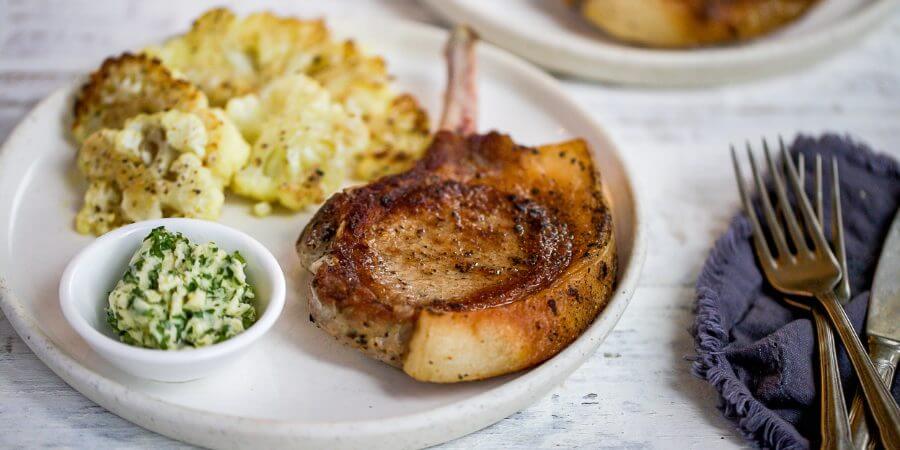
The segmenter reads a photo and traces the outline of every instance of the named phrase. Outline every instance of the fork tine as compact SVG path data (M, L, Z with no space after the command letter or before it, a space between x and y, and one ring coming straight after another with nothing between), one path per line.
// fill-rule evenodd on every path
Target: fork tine
M799 183L797 171L788 155L786 148L782 144L781 149L782 159L785 163L787 167L786 173L793 189L799 207L808 231L817 249L828 253L832 253L830 249L819 224L816 219L808 198ZM804 247L806 247L806 243L804 238ZM795 222L797 217L794 217Z
M832 184L831 188L832 196L832 239L836 257L840 265L842 276L840 281L836 289L837 296L842 302L848 300L851 294L849 284L849 278L847 268L847 262L846 258L841 204L840 195L839 172L836 158L832 157Z
M780 226L776 215L772 205L769 192L766 188L765 184L756 164L749 142L746 145L747 156L749 160L753 177L760 196L764 214L767 224L776 246L779 257L790 254L789 248L783 232Z
M821 156L817 153L815 160L815 170L813 184L815 199L814 211L820 226L824 227L823 187L822 178L822 161ZM797 161L797 166L799 184L805 188L805 159L804 154L798 152ZM779 135L780 146L784 146L782 141Z
M795 246L798 252L802 249L809 251L809 249L798 222L797 218L789 201L784 182L781 177L781 170L777 170L772 158L770 152L767 142L763 139L763 147L769 170L772 177L779 205L785 218L790 233ZM789 159L789 166L793 166Z
M803 153L798 153L797 158L797 166L798 168L799 182L801 186L805 186L805 157ZM781 140L781 136L779 136L779 140Z
M775 267L775 262L767 243L758 218L753 208L749 194L746 189L744 179L741 173L734 145L730 145L732 160L739 191L744 209L751 223L751 227L753 236L753 240L757 255L765 267Z
M822 162L821 155L817 154L815 161L815 190L816 212L817 220L824 230L824 215L823 194L822 171Z

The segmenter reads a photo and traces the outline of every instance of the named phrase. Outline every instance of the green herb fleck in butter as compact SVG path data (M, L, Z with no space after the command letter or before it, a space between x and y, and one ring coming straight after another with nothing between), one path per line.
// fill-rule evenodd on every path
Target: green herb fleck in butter
M122 342L141 347L170 350L208 346L228 339L247 329L256 320L256 311L252 303L255 296L253 289L247 282L244 270L246 262L238 252L230 254L211 243L193 244L181 234L169 232L163 227L157 227L145 238L141 247L132 258L125 274L108 297L107 321L118 334Z

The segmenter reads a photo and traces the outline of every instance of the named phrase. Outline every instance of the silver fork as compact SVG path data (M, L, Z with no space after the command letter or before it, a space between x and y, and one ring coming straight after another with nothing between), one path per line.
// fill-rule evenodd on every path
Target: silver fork
M810 312L815 326L819 365L819 385L821 390L820 411L821 448L834 449L852 449L854 443L840 377L835 343L833 333L821 309L804 302L785 297L784 300L791 305ZM832 248L841 266L841 280L832 291L843 305L849 300L850 295L848 273L846 266L839 184L836 161L833 160L831 195L832 207ZM816 155L814 185L816 214L820 224L824 224L824 213L822 171L822 160L820 155ZM801 153L797 158L797 164L800 169L799 178L800 186L804 185L805 159Z
M830 249L808 199L800 185L797 171L782 142L780 150L787 177L801 213L806 232L802 228L790 202L781 171L778 170L764 141L765 157L773 182L778 203L784 217L793 248L789 246L785 231L778 220L767 195L761 195L763 210L769 231L775 244L778 256L773 256L744 184L736 156L733 152L734 163L743 202L752 226L754 246L764 272L770 284L783 293L805 296L814 296L819 302L847 350L885 447L889 449L900 449L900 410L878 375L837 298L832 291L841 278L840 265ZM768 192L762 187L761 193Z
M820 414L821 449L853 449L847 409L844 400L833 333L820 309L800 300L795 300L785 297L785 301L794 306L811 312L815 329L819 363ZM750 161L753 177L766 212L773 209L762 177L756 165L749 142L747 142L747 156ZM820 223L824 214L822 199L821 157L817 157L815 177L816 197L816 205ZM751 215L751 205L746 194L735 150L732 145L731 151L738 184L747 214ZM798 164L800 168L804 166L803 155L798 155ZM760 246L755 246L760 260L764 256L758 253ZM779 207L777 213L784 214ZM803 171L800 175L802 184Z

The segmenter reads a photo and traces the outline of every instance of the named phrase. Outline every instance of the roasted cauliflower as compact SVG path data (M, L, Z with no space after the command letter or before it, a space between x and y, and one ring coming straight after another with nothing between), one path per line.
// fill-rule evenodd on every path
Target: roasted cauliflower
M84 141L90 134L103 128L120 128L126 120L139 114L148 114L173 109L192 111L205 108L209 105L204 93L188 81L177 78L158 60L142 54L138 55L126 53L117 57L106 59L98 70L92 73L89 80L81 89L76 98L72 128L73 135L79 143Z
M145 52L159 58L168 66L177 70L199 86L209 97L213 105L222 106L231 98L259 91L267 82L289 71L305 71L304 65L310 64L319 48L328 41L328 31L322 21L307 21L291 18L283 18L267 13L252 14L243 19L238 18L229 10L220 8L208 11L195 21L191 29L185 34L165 42L162 46L147 48ZM309 61L298 58L298 54L307 54Z
M390 86L390 78L383 58L364 54L352 40L332 44L330 49L310 67L309 75L321 83L350 113L363 118L370 130L370 145L355 157L354 176L366 180L402 171L408 168L419 158L430 141L429 117L412 96L405 94L397 95Z
M307 205L324 201L325 196L336 190L344 179L348 160L368 146L368 130L361 120L347 113L317 82L302 74L294 74L277 79L268 84L260 93L232 99L225 108L228 114L253 144L248 164L234 176L232 188L235 193L263 202L253 209L256 214L265 216L271 209L264 203L277 202L292 210L298 210Z
M423 154L431 139L427 114L419 107L415 99L409 95L399 95L383 105L384 109L369 114L367 123L370 135L370 143L364 151L357 153L354 159L354 177L363 180L370 180L404 171L411 167Z
M217 219L224 201L223 182L204 163L216 142L201 117L193 113L171 110L148 115L142 114L127 120L121 129L102 129L90 135L80 149L77 160L78 166L89 182L83 206L76 218L76 231L99 235L126 223L163 217L191 217L209 219Z
M250 154L250 146L244 138L236 125L231 121L223 110L218 108L197 110L194 114L202 120L207 136L208 141L203 160L204 166L208 168L225 188L230 185L233 177L247 162Z
M75 224L78 232L100 234L129 222L163 216L217 218L222 207L225 189L259 201L252 210L259 215L269 214L273 201L295 211L324 200L350 174L364 180L404 170L420 157L430 140L428 116L413 97L393 91L384 60L361 51L353 41L333 40L323 21L285 18L262 12L239 18L227 9L213 9L196 20L189 32L136 55L127 53L105 61L76 96L72 133L81 146L77 164L90 183Z
M430 139L428 116L412 97L392 91L384 59L363 53L353 41L334 41L322 21L278 17L269 13L253 14L241 19L226 9L213 9L197 19L190 31L146 52L161 59L165 65L185 75L208 95L213 105L223 105L233 98L258 92L271 82L284 75L298 73L305 74L319 82L348 113L358 117L368 126L370 137L367 147L357 154L351 162L354 166L353 174L358 178L369 179L406 169L421 156Z

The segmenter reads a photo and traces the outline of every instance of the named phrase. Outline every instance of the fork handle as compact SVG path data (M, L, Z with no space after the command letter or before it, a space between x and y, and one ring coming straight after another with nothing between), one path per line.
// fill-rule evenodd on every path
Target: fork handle
M867 403L880 435L881 441L886 449L893 450L900 450L900 410L885 385L881 380L877 371L853 328L849 319L833 293L829 291L815 295L820 301L846 349L858 378Z
M900 342L875 336L869 336L869 353L880 377L886 386L890 387L898 361L900 361ZM868 448L870 443L870 425L864 409L864 402L861 393L857 392L852 404L850 416L853 443L860 449Z
M827 319L817 306L811 309L817 336L817 343L820 368L819 374L821 399L820 398L821 408L820 424L821 436L821 449L836 450L849 450L854 448L851 436L847 410L844 398L838 365L836 349L833 333Z

